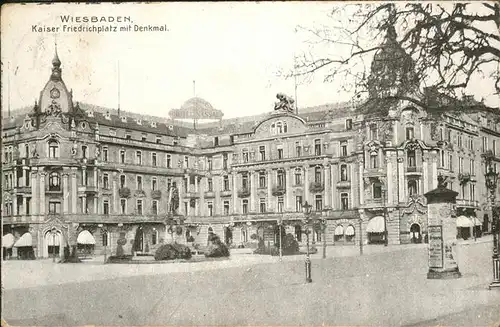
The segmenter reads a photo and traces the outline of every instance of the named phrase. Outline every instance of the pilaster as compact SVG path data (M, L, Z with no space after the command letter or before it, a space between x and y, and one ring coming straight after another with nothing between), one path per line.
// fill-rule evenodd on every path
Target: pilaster
M332 189L330 176L330 164L326 163L324 165L324 174L323 172L324 180L324 207L328 207L330 206L331 192Z
M40 214L43 215L46 213L45 210L45 182L46 172L43 172L43 170L39 169L40 191L40 197L39 195L40 201Z
M309 169L308 165L304 165L306 166L303 166L304 172L304 200L302 201L310 203L311 202L309 198Z
M118 193L118 177L117 172L113 172L112 175L112 201L113 203L111 211L113 214L117 214L121 213L120 210L119 198Z
M399 192L399 202L404 202L405 196L405 184L404 165L404 159L402 158L398 158L397 160L398 164L398 168L399 186L398 184Z
M387 189L387 203L389 204L393 204L394 200L393 199L393 171L392 156L388 153L386 153L386 161L387 171L386 169L387 183L386 187Z
M71 202L72 200L71 207L71 212L74 214L78 213L77 212L77 183L76 179L77 175L77 168L75 167L71 167Z
M64 170L62 176L63 198L63 214L68 214L69 200L68 173L68 172Z
M423 192L424 194L428 192L429 186L428 164L429 159L429 155L426 149L424 152L422 159L422 176Z
M39 188L37 180L37 169L38 168L34 167L32 168L31 179L32 198L31 203L31 214L33 215L37 215L39 211L38 210L38 204L39 200L38 193Z

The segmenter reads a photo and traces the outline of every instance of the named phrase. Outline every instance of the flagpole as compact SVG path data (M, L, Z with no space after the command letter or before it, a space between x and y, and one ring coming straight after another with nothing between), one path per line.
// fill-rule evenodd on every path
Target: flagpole
M295 105L296 115L298 115L298 110L297 93L297 70L296 57L294 54L294 89L295 95L294 93L295 99Z

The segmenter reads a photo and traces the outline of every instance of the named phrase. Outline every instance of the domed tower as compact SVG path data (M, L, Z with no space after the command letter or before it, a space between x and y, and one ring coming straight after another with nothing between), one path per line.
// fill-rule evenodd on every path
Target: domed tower
M48 81L40 93L39 101L37 107L38 113L44 113L48 116L58 116L63 113L71 113L73 110L72 94L68 90L62 78L61 62L58 56L56 45L55 54L52 63L52 72Z
M375 53L371 66L371 72L367 82L369 98L374 99L378 99L390 96L401 96L415 93L418 89L419 82L417 74L415 72L415 64L413 60L398 43L396 39L397 35L393 25L389 25L384 43L381 46L379 50Z

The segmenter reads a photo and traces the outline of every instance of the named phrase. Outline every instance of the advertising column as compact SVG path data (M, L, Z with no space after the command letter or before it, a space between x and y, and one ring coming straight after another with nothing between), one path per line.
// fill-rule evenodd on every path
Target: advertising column
M455 207L456 197L458 193L446 188L447 184L441 174L438 178L438 187L435 189L425 194L428 205L428 224L429 246L428 269L427 279L442 279L457 278L461 277L458 265L454 258L456 242L456 226Z

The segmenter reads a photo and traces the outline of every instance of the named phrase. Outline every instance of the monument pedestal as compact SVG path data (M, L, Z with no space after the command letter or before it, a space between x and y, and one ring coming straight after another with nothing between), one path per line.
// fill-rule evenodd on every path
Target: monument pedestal
M430 279L451 279L460 278L461 274L458 267L455 268L447 270L445 269L429 268L429 270L427 274L427 278Z

